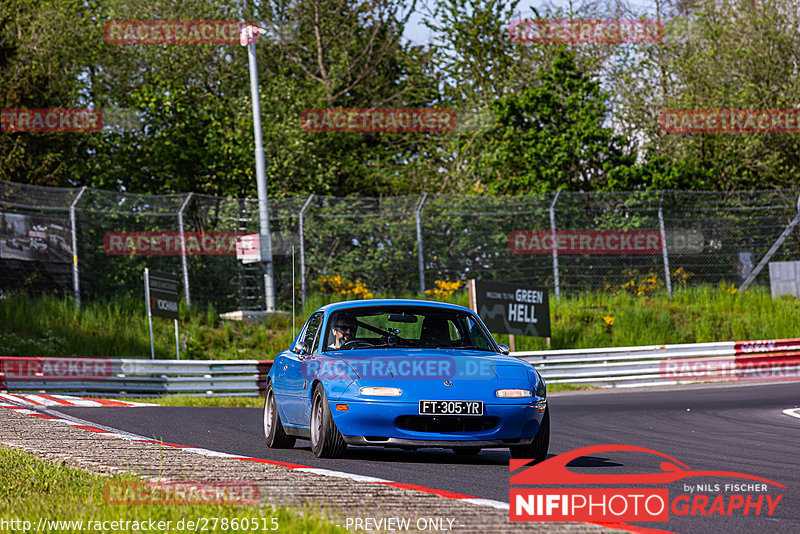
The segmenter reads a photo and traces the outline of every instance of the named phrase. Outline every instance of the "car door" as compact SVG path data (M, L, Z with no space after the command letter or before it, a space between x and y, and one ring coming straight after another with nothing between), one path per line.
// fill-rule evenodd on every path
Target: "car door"
M284 404L287 424L297 426L308 426L308 395L306 382L308 377L304 376L302 361L310 358L318 349L323 313L319 311L310 317L306 325L302 339L309 351L306 355L292 352L284 365L287 366L284 382L285 392Z

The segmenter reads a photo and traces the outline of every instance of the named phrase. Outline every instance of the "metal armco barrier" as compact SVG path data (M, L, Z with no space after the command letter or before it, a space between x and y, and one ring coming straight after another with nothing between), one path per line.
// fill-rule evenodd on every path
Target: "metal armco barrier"
M261 395L266 387L266 377L272 365L272 360L151 360L138 359L0 357L0 391L119 395L155 395L178 394L227 395Z
M600 386L626 387L705 382L760 380L764 381L800 380L800 338L790 339L643 346L594 349L578 349L517 352L512 354L534 364L548 383L567 383Z
M800 338L790 339L585 349L516 352L511 354L535 365L547 382L622 387L708 382L757 380L766 381L800 380ZM272 360L169 360L70 358L0 357L0 391L119 395L201 394L206 395L263 395Z

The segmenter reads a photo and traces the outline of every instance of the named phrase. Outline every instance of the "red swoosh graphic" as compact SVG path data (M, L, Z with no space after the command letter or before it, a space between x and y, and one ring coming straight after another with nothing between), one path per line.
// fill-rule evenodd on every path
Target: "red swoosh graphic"
M689 466L663 453L647 448L629 445L608 444L592 446L576 449L541 462L522 471L511 477L510 484L526 485L567 484L664 484L691 477L710 476L740 478L763 482L782 488L786 486L765 478L731 471L690 470ZM626 474L603 475L575 473L567 469L566 465L575 459L584 456L607 452L640 452L660 456L668 460L660 464L661 473ZM527 464L528 460L512 460L509 465L509 470L513 472Z

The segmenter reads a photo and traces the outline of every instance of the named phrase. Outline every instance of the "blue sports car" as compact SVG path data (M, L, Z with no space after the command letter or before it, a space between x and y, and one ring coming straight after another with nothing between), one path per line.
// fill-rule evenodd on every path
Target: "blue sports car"
M513 458L546 459L550 431L545 382L531 364L508 355L508 348L496 343L478 316L468 308L444 303L413 300L359 300L325 305L310 316L290 348L277 356L268 375L264 416L264 430L269 448L292 448L297 438L310 439L313 453L318 457L340 457L349 445L396 447L415 449L425 447L451 448L457 454L477 454L483 448L509 448Z

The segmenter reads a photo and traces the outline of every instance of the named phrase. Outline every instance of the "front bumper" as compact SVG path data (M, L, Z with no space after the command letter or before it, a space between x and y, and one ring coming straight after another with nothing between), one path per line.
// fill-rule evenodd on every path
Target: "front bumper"
M427 447L446 448L472 447L491 448L506 448L510 446L525 445L531 444L534 438L525 438L505 440L472 440L468 441L462 440L457 441L435 440L412 439L368 437L362 436L348 436L344 435L344 440L348 445L361 446L411 447L416 447L423 448Z
M462 446L505 447L530 443L537 433L544 415L543 411L544 399L535 398L526 404L485 404L483 417L496 419L496 424L490 429L449 431L444 432L411 430L399 427L397 423L398 418L410 416L418 416L419 403L375 401L329 401L335 424L348 444L357 445L366 445L452 447ZM336 404L348 404L348 411L337 411ZM436 416L444 419L449 416Z

